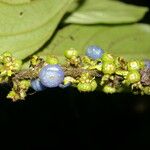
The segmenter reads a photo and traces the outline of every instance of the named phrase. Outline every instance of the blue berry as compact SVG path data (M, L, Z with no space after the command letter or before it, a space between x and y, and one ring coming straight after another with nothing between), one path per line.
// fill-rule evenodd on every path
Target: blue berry
M150 60L146 60L144 61L146 68L150 68Z
M62 69L59 65L46 65L46 66L42 68L39 74L39 77L42 84L47 87L52 88L59 86L59 84L61 84L63 82L64 78L64 73Z
M46 89L46 87L41 83L39 78L31 80L31 87L36 91L42 91Z
M86 51L86 55L91 58L95 60L101 58L103 53L105 52L100 48L96 46L89 46Z

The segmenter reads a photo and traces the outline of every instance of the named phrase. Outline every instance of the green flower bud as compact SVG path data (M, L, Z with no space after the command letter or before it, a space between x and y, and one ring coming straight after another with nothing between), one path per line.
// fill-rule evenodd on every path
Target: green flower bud
M79 80L81 83L85 83L86 81L86 83L90 82L91 78L89 74L90 73L82 73L82 74Z
M65 85L71 82L72 83L77 83L77 80L72 77L68 76L64 78L64 85Z
M69 59L70 64L75 66L79 66L80 64L80 58L74 56L73 55L71 59Z
M25 96L26 98L26 93L30 86L30 80L21 80L17 82L15 82L14 80L13 85L12 91L8 94L7 98L10 98L14 101L20 100L24 100Z
M19 82L19 88L22 89L28 89L30 86L30 81L28 80L23 80Z
M91 60L88 56L83 56L82 58L81 56L82 63L84 63L87 64L85 63L90 64Z
M97 69L98 71L102 71L102 63L97 65L96 64L95 69Z
M98 71L102 71L102 64L99 64L95 65L88 67L88 69L93 70L93 69L97 69Z
M103 92L110 94L112 94L116 92L116 88L112 87L108 85L105 85L103 88Z
M102 62L114 62L114 59L112 55L110 54L105 53L103 54L101 60L102 58Z
M144 90L144 94L150 95L150 87L149 86L145 86L147 87L144 87L143 92Z
M77 89L81 92L88 92L92 91L92 87L90 83L80 83L77 85Z
M97 65L97 61L93 60L87 56L82 56L84 57L81 57L82 64L84 64L84 66L88 66L92 67L96 65Z
M120 68L121 67L120 58L121 57L116 57L114 61L115 64L117 68Z
M18 59L16 59L15 61L14 59L13 66L13 70L18 71L21 69L22 65L22 61Z
M105 74L111 74L115 73L116 68L114 63L108 62L104 62L102 65L102 72Z
M26 96L26 92L24 91L20 91L18 94L13 88L12 91L9 92L7 96L7 98L12 99L13 103L14 102L18 100L24 100Z
M103 85L109 80L110 76L109 74L106 74L102 76L100 83L101 87Z
M131 84L131 83L135 83L140 81L141 76L139 72L135 70L130 71L127 75L126 80L126 81Z
M92 80L91 84L90 82L91 86L91 91L95 91L97 87L97 82L94 80Z
M77 50L76 50L72 48L68 50L66 50L64 54L66 58L71 59L73 57L77 57L78 55L78 54Z
M116 70L116 72L114 72L118 75L126 77L128 73L128 71L124 70Z
M41 63L42 59L38 56L37 55L33 55L31 59L30 60L30 66L32 66L32 67L37 65Z
M7 96L8 99L12 99L14 102L17 98L17 100L20 99L20 96L13 90L9 92Z
M139 70L141 68L141 64L140 61L131 61L129 62L128 62L127 66L129 71L134 70Z
M58 64L58 59L54 56L47 56L46 58L46 62L49 64Z

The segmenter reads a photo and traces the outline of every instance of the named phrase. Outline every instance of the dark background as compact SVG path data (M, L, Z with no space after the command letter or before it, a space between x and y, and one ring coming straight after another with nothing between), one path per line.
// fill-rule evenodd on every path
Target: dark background
M1 85L0 89L0 149L4 150L9 148L13 149L16 148L29 150L30 149L35 149L39 148L44 150L57 148L74 149L84 148L91 149L110 149L117 148L122 149L139 147L143 150L150 142L150 96L135 96L131 94L122 94L108 95L96 92L91 93L81 94L76 90L69 88L64 90L58 89L51 89L31 95L29 95L25 101L13 103L5 98L6 93L10 90L8 86ZM126 2L145 6L149 5L149 0L123 0ZM141 21L142 22L150 23L149 13L148 12Z

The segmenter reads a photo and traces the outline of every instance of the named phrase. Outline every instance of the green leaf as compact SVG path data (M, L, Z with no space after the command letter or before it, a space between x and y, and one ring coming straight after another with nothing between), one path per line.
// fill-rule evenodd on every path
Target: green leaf
M51 21L52 18L56 16L55 15L61 11L63 11L64 7L68 5L68 3L72 2L72 0L54 0L33 0L35 1L31 1L29 4L15 5L9 5L5 3L0 2L0 35L12 35L19 34L32 31L33 30L40 27L45 24L46 24Z
M23 59L27 57L36 51L41 47L42 47L45 42L52 36L59 22L67 10L70 5L72 4L73 0L62 0L60 6L61 4L61 8L59 5L60 10L56 12L55 13L47 23L40 27L30 31L31 32L26 32L21 34L11 35L6 35L0 36L0 53L2 53L5 51L9 51L21 59Z
M63 62L63 58L64 50L71 48L74 48L78 50L80 54L85 54L85 49L90 45L97 45L99 46L106 51L111 53L115 55L124 57L128 59L150 59L150 25L144 24L133 24L133 25L111 26L90 26L70 25L65 27L56 34L53 39L49 44L42 52L38 53L41 56L47 56L48 54L55 55L60 57L62 62Z
M85 24L95 24L99 23L108 24L114 24L131 23L136 22L140 20L145 14L148 10L148 8L146 7L141 7L128 4L119 1L107 0L86 0L84 4L80 7L65 20L65 23Z
M21 4L28 3L32 0L0 0L0 2L3 2L9 4Z

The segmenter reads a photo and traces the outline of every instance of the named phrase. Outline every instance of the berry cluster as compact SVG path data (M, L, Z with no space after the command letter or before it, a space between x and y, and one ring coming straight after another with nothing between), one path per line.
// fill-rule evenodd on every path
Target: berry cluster
M72 48L65 51L64 56L66 57L66 61L64 65L58 64L58 59L54 56L48 56L44 61L44 59L34 55L31 59L29 68L25 70L21 70L21 61L17 59L12 57L11 54L7 53L0 55L0 71L1 75L0 81L11 82L13 83L12 91L7 95L7 98L10 98L14 101L21 99L25 99L27 91L31 87L36 91L42 91L48 88L56 88L54 87L66 88L70 86L75 87L81 92L91 92L95 90L100 90L106 93L112 93L132 91L135 94L146 94L150 95L150 61L137 61L139 60L131 61L126 61L122 58L118 57L115 57L110 54L105 52L97 46L91 46L86 49L86 56L79 56L78 51Z

